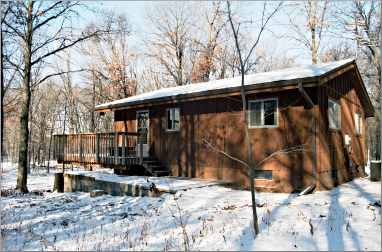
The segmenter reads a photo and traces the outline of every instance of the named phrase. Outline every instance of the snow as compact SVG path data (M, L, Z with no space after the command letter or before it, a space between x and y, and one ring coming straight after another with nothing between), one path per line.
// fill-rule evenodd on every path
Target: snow
M53 189L54 176L53 169L51 167L52 173L47 174L46 171L38 170L33 170L32 168L31 174L28 175L28 188L31 190L45 190L46 188ZM3 162L2 165L1 181L0 184L2 189L11 189L16 187L16 177L17 171L16 169L17 165L9 162Z
M127 106L130 104L134 104L154 99L170 97L177 98L177 96L189 94L205 92L222 89L239 87L241 84L241 77L234 77L225 79L215 80L208 82L199 83L173 87L165 88L118 100L98 105L94 108L99 109L104 109L122 106ZM279 81L294 80L313 77L318 77L343 66L355 60L353 59L347 59L345 60L313 65L303 65L305 66L287 68L275 71L251 74L245 76L245 85L256 85Z
M207 187L194 188L172 194L163 194L159 197L125 197L107 195L91 198L87 192L63 193L45 192L51 188L52 175L45 176L42 171L32 171L28 179L29 190L40 189L46 190L41 194L10 195L1 198L1 230L3 250L184 250L185 246L192 250L381 250L381 208L374 203L381 199L381 182L372 182L365 178L360 178L329 191L322 191L300 197L295 194L267 193L257 193L258 219L261 233L254 240L251 222L252 217L250 192L215 185ZM12 182L4 181L4 185L9 186L13 185L14 165L7 165L4 169L3 177Z

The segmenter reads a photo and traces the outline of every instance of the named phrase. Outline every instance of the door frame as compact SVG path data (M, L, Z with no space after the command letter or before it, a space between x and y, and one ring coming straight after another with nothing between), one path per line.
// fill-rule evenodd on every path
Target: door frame
M145 110L137 110L136 113L136 130L138 134L138 114L141 113L147 113L148 115L147 120L148 118L147 127L147 141L146 148L144 147L143 155L146 156L148 156L150 143L150 114L148 109L143 109ZM147 154L145 150L145 148L147 150ZM138 142L137 140L137 144L138 146ZM146 144L142 145L145 146L145 145Z

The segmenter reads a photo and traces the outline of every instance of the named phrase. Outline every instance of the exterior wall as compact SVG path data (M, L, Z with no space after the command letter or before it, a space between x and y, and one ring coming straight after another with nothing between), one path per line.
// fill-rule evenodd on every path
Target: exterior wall
M249 185L247 174L247 169L240 164L208 148L202 141L206 140L218 149L242 160L246 160L246 153L244 145L243 115L241 109L241 96L220 98L188 102L171 105L160 105L147 108L150 113L150 129L149 133L150 149L150 154L155 156L171 169L172 175L226 180L234 182L245 187ZM276 151L295 146L309 146L313 139L312 130L311 110L306 110L303 98L297 90L291 90L278 93L267 93L252 95L248 95L248 100L268 98L278 98L278 127L272 128L253 128L249 129L254 161L258 163L266 157ZM256 179L256 186L260 189L270 189L274 191L290 191L303 188L311 182L302 175L312 172L312 160L311 149L304 152L300 152L276 155L255 169L272 170L273 180ZM115 114L115 130L124 131L127 124L127 131L136 131L135 110L117 110ZM180 107L181 123L179 132L166 131L166 110L170 107Z
M350 71L330 81L322 86L318 92L320 107L319 119L318 146L318 184L320 189L328 189L334 186L348 181L357 176L364 175L364 166L366 163L366 148L365 141L366 137L365 122L365 114L359 98L357 94L360 85L353 76L354 72ZM329 129L327 108L328 110L328 98L339 101L341 108L341 128L338 130ZM355 132L354 112L359 112L362 116L362 121L361 134L357 135ZM347 133L351 138L351 148L345 146L344 138ZM337 181L332 175L337 173Z
M249 131L255 165L268 156L273 153L290 147L303 146L305 151L278 154L260 165L256 170L272 170L273 180L256 179L256 185L257 189L269 190L283 192L289 192L302 189L314 183L314 167L316 166L319 189L329 189L337 183L342 183L362 174L365 162L365 115L357 94L357 84L351 70L317 88L305 88L316 106L309 108L307 103L297 89L271 93L252 94L247 96L247 100L270 98L278 98L278 126L273 128L251 128ZM249 187L248 170L240 164L209 148L202 142L206 140L218 149L223 151L241 160L246 160L245 144L240 96L227 97L185 102L175 104L157 105L141 108L149 110L150 122L149 136L150 150L150 155L156 156L163 164L169 167L173 176L180 176L219 179L234 182L244 187ZM116 131L136 131L136 110L116 110L115 115L115 122L114 126ZM328 96L341 101L341 130L329 130L327 116ZM180 132L166 131L166 108L176 107L180 108ZM363 117L362 134L356 137L354 126L354 111L360 112ZM345 133L352 137L352 147L350 152L346 149L343 141ZM333 181L331 173L337 167L338 181ZM354 163L354 168L349 168L350 160ZM317 150L317 157L314 156L314 145ZM333 161L333 152L336 157Z

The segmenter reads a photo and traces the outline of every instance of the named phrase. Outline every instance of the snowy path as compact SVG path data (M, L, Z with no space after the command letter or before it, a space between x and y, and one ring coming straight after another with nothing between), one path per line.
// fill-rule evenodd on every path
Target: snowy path
M251 225L250 192L235 190L218 186L214 186L181 191L174 195L166 194L158 198L140 197L114 197L106 195L92 199L88 193L44 193L40 195L33 194L3 197L1 201L1 231L3 242L3 249L8 250L144 250L183 250L185 245L194 250L372 250L381 250L381 207L371 205L381 198L381 184L363 179L358 179L332 190L299 197L289 194L258 193L259 204L258 211L261 234L254 240ZM52 176L31 174L28 181L29 190L52 188ZM9 188L15 185L15 173L9 165L3 177L2 188Z

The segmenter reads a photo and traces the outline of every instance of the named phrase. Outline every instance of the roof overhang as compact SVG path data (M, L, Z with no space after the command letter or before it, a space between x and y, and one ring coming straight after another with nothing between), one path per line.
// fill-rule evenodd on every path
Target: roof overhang
M182 102L199 100L223 97L230 96L240 95L240 91L241 87L228 88L216 90L212 90L200 92L189 94L184 94L164 97L152 99L148 99L143 101L130 102L126 104L117 104L110 106L98 106L94 111L101 112L107 112L124 109L133 109L151 106L166 104L170 104ZM244 86L246 94L260 93L267 92L274 92L286 90L295 89L298 87L298 83L301 82L304 84L304 87L311 87L316 85L318 79L316 76L311 78L307 78L302 80L298 79L294 80L280 81L269 83L260 84L252 85L246 85Z
M246 94L283 91L284 90L297 89L300 82L305 87L310 87L319 86L324 84L342 74L349 71L354 70L354 74L360 85L359 92L363 106L365 107L365 111L366 117L370 117L374 116L374 108L354 59L322 75L318 76L288 80L283 80L259 84L254 85L248 84L244 86ZM141 100L130 102L109 105L107 104L97 105L95 111L100 112L107 112L125 109L136 109L144 107L183 102L231 96L240 95L240 86L197 92L164 97Z

